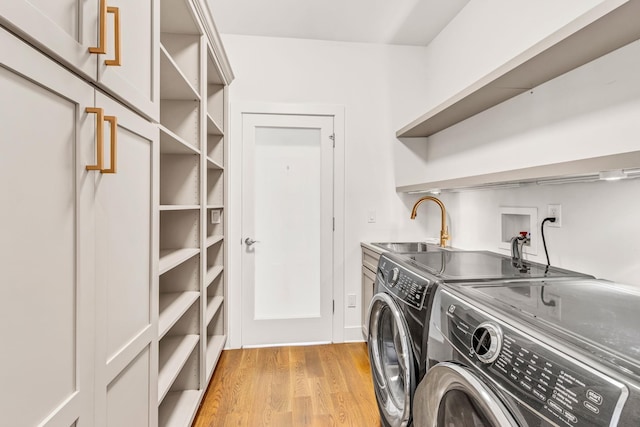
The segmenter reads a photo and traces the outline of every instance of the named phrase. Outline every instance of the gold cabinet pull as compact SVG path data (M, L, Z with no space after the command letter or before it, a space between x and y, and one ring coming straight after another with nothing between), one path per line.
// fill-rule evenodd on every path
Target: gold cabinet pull
M104 120L110 122L110 145L111 159L110 168L106 169L101 169L101 172L107 174L113 174L117 173L117 116L104 116Z
M121 66L121 50L120 19L119 8L117 7L107 6L107 0L100 0L99 11L99 28L98 47L89 47L89 52L93 54L107 54L107 14L110 13L114 15L114 37L115 55L114 59L105 60L105 64L108 66Z
M106 0L100 0L99 11L99 30L98 47L89 47L89 52L95 54L106 54L106 46L107 30L106 26L107 14L107 5Z
M96 149L97 163L94 165L87 165L85 170L103 170L103 149L104 143L103 139L104 125L104 112L102 108L87 107L85 110L88 113L92 113L96 114Z
M120 33L121 29L120 24L120 16L118 7L108 7L106 12L114 14L114 35L115 55L114 59L105 60L105 65L110 66L121 66L121 40Z

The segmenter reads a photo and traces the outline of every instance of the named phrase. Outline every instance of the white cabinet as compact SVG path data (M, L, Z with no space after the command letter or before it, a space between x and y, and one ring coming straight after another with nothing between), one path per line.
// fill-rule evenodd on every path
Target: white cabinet
M206 4L199 0L162 0L163 18L158 0L60 0L0 1L0 130L0 190L5 208L0 211L0 285L0 336L6 345L0 355L0 424L15 426L186 426L191 423L225 342L225 225L226 191L224 173L226 163L227 85L233 78ZM89 54L89 48L98 45L104 31L105 54ZM118 49L121 66L104 62L116 60ZM160 22L164 32L160 46ZM159 125L146 119L161 119Z
M0 336L11 350L0 353L0 381L3 385L0 401L1 424L16 426L50 425L59 426L153 426L157 422L155 374L158 360L152 295L158 284L153 261L157 246L155 205L157 201L153 163L157 150L157 128L4 30L0 28L0 89L2 93L0 124L3 131L0 143L0 191L6 204L0 215L2 237L0 280L0 312L4 313ZM102 172L91 167L100 162L98 151L103 151Z
M94 89L4 30L0 28L0 91L3 95L0 101L0 148L0 191L4 205L0 212L1 258L0 279L0 336L4 345L0 355L0 424L13 426L58 425L92 426L93 391L95 280L95 203L94 172L85 170L84 166L94 161L94 119L84 109L94 105Z
M361 315L363 339L368 340L368 327L367 320L369 304L374 294L375 282L378 263L380 257L380 253L373 250L368 246L361 244L362 260L362 272L361 295Z
M105 148L110 158L105 166L113 167L113 159L117 159L116 174L94 174L96 196L95 200L96 222L96 383L96 426L155 426L157 417L155 390L156 386L157 355L153 297L157 288L157 279L152 268L158 234L154 231L156 192L153 166L158 138L158 128L98 91L95 104L117 119L117 149L115 155ZM107 126L104 134L113 135L114 129Z
M71 0L7 0L0 3L0 24L19 34L39 49L52 56L86 78L103 88L148 118L158 119L157 49L159 32L158 0L87 0L83 1Z

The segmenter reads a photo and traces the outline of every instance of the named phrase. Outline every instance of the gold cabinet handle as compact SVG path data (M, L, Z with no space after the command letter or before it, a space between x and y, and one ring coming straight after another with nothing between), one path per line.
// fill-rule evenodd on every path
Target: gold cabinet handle
M95 54L106 54L106 46L107 30L106 26L107 14L107 5L106 0L100 0L99 11L99 30L98 47L89 47L89 52Z
M120 16L118 7L107 6L107 0L100 0L99 11L99 28L98 47L89 47L89 52L93 54L107 54L107 14L110 13L114 14L114 35L115 55L114 59L105 60L105 64L108 66L121 66L121 48L120 25Z
M96 149L97 163L94 165L87 165L85 170L98 170L103 171L103 149L104 143L103 139L104 125L104 112L102 108L87 107L85 110L88 113L92 113L96 114Z
M101 172L107 174L113 174L117 173L117 116L104 116L104 120L109 122L111 127L110 132L110 147L111 159L110 168L106 169L101 169Z
M120 22L120 16L118 7L108 7L107 10L108 13L114 13L114 35L115 55L114 59L105 60L105 65L110 66L121 66L121 44L120 29L121 31Z

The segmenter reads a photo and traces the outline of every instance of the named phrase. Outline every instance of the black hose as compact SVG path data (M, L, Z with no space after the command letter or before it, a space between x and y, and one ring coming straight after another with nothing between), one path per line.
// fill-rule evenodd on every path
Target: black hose
M557 218L553 217L547 217L542 221L541 226L541 234L545 253L547 261L547 266L550 266L549 256L548 254L545 237L544 230L544 226L545 222L549 221L550 222L555 222Z

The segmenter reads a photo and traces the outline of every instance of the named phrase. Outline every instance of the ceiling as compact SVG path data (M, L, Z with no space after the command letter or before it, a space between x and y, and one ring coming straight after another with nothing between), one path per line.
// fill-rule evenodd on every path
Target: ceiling
M227 34L296 38L371 43L426 46L470 0L208 0L219 32Z

